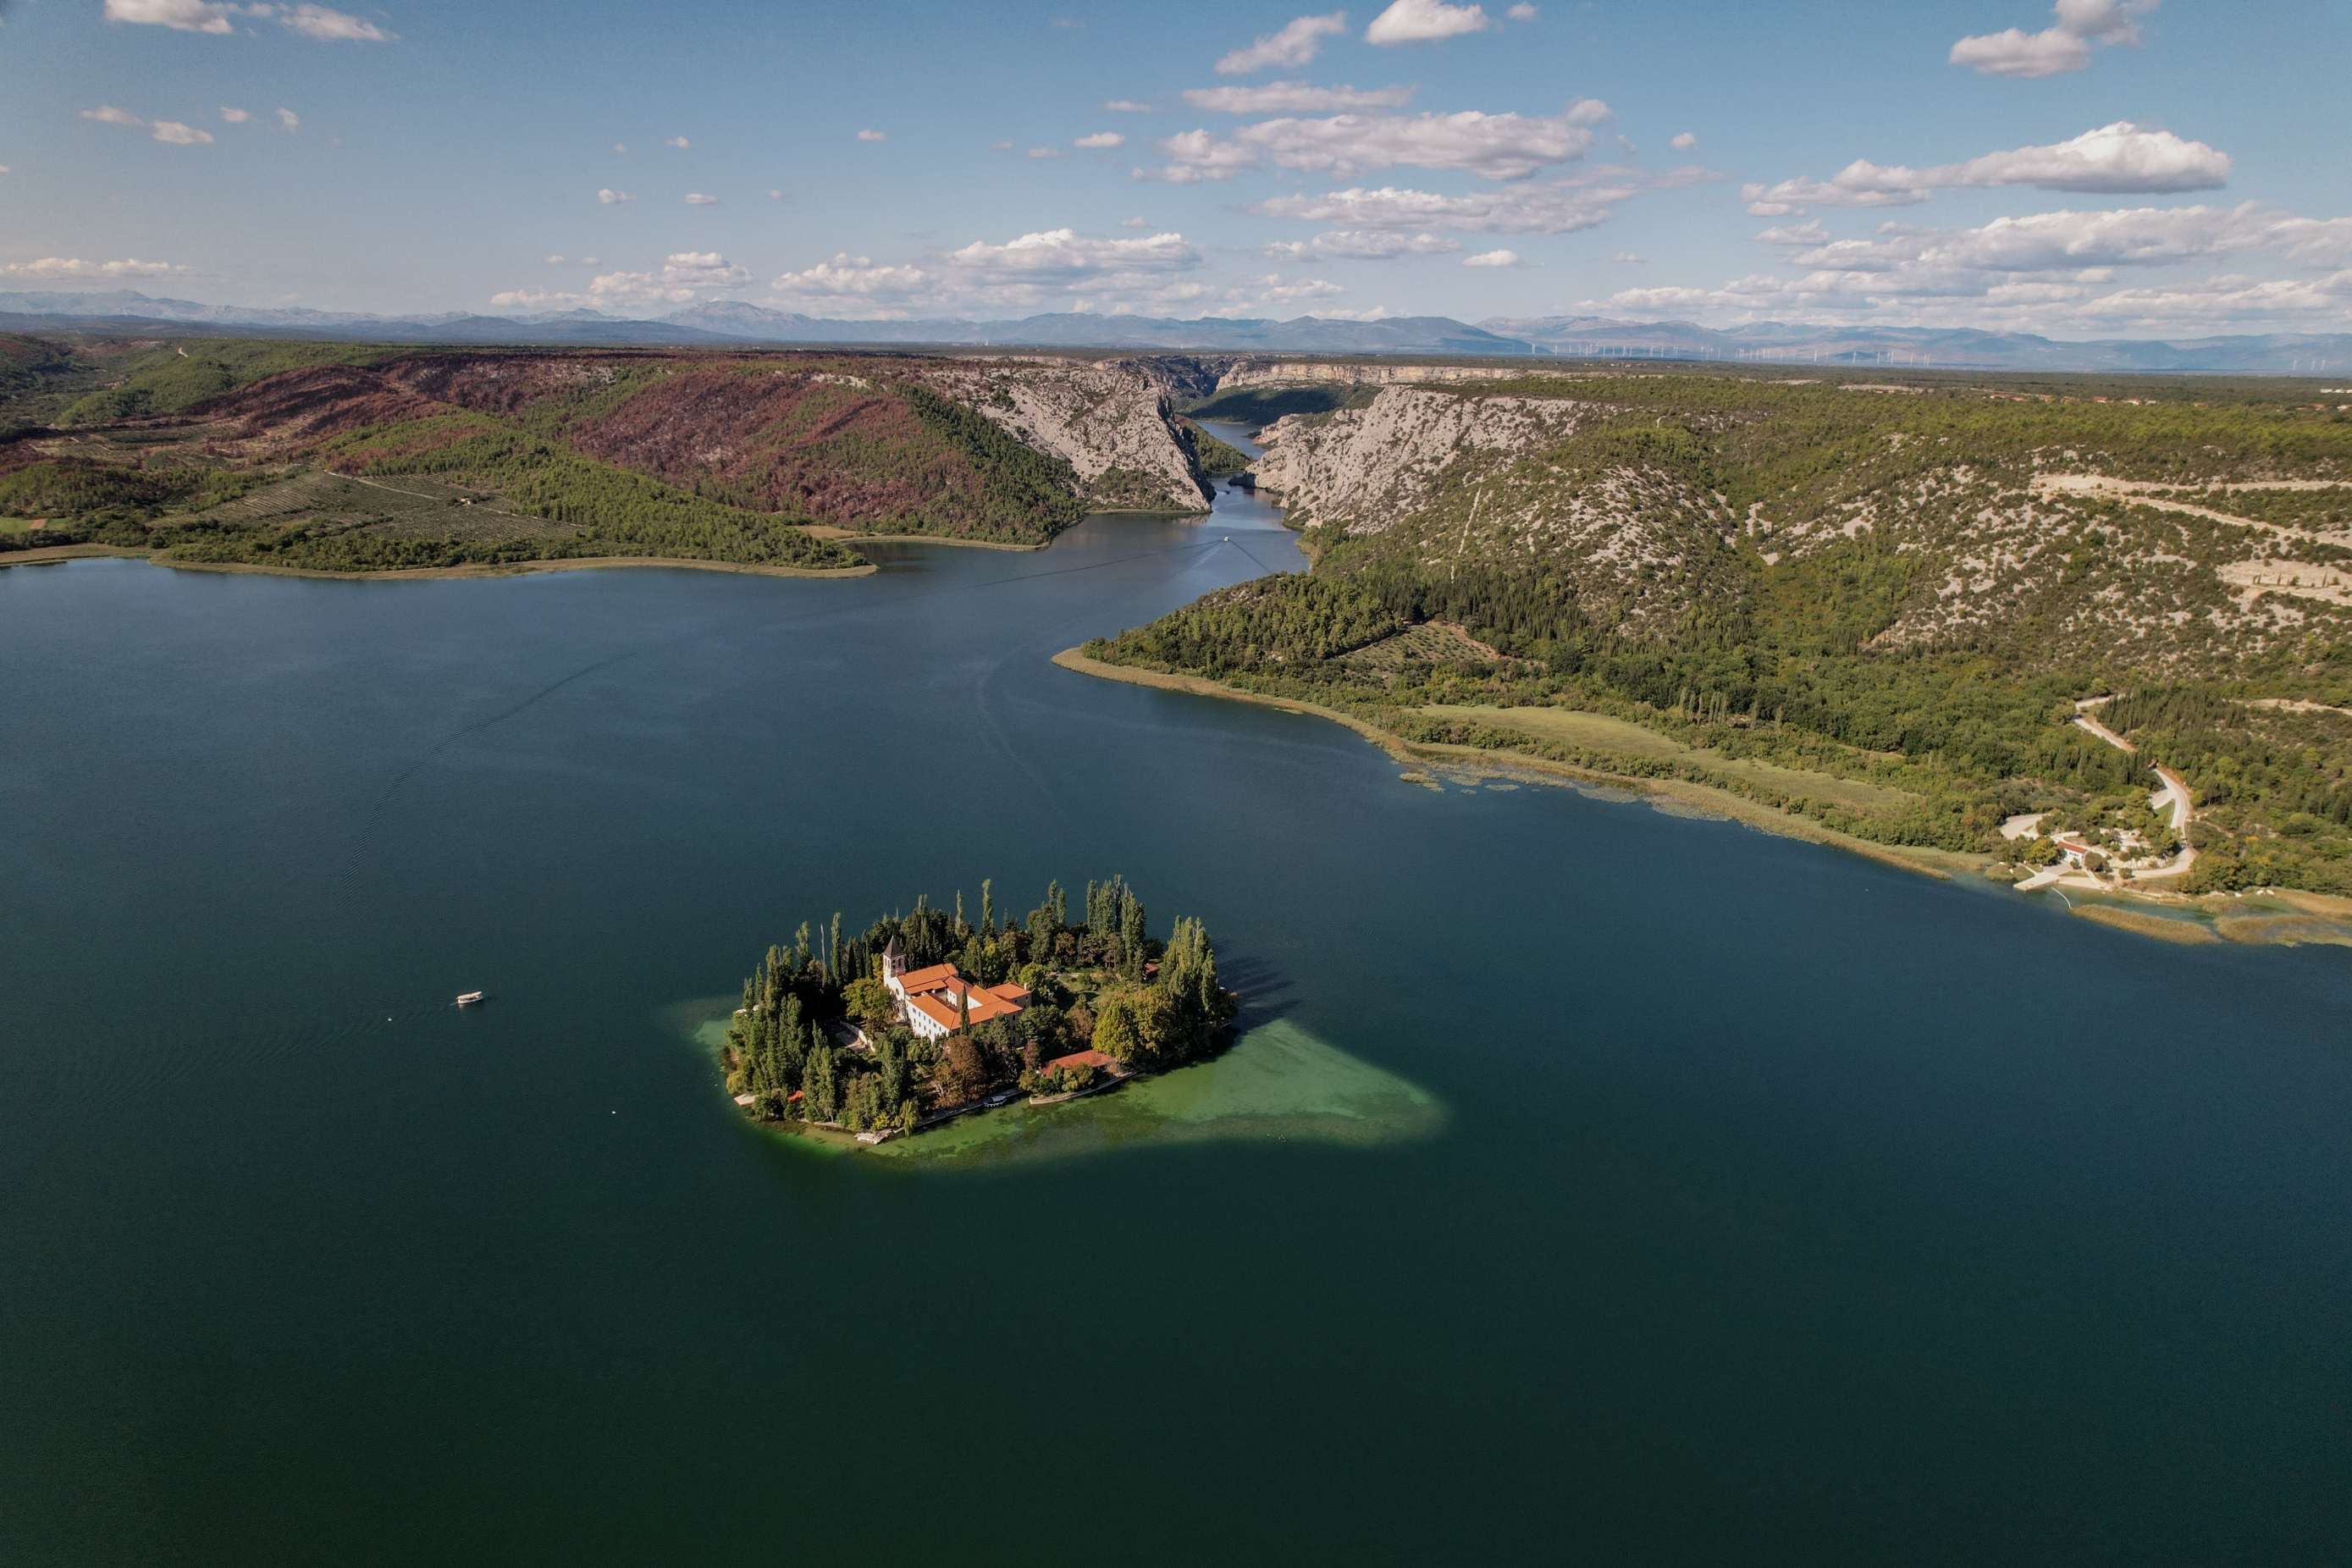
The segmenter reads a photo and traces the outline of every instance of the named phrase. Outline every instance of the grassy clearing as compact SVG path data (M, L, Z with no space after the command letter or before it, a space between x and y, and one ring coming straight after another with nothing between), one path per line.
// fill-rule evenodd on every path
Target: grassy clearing
M2321 944L2352 946L2352 933L2329 922L2304 914L2227 916L2216 921L2214 929L2221 938L2239 943L2281 945Z
M2098 905L2085 904L2073 907L2073 916L2131 933L2183 945L2216 944L2221 939L2212 929L2199 921Z
M1744 777L1784 795L1812 797L1861 810L1894 811L1914 804L1913 797L1900 792L1863 782L1747 759L1732 758L1686 745L1625 720L1568 709L1525 707L1505 708L1448 704L1422 707L1417 711L1434 718L1464 721L1499 729L1513 729L1535 737L1595 751L1668 762L1688 762L1720 773Z

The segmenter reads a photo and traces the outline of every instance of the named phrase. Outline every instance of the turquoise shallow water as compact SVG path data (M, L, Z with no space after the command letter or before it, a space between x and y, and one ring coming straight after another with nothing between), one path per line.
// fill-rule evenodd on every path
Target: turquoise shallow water
M1297 556L1267 512L1237 505L1207 523L1102 518L1036 556L900 545L876 578L824 584L646 570L454 583L352 584L183 574L113 561L0 574L0 1561L15 1563L760 1563L846 1554L964 1562L1553 1559L1605 1562L2340 1561L2347 1550L2352 1131L2342 950L2171 949L1814 847L1559 788L1426 790L1336 726L1087 679L1051 667L1054 651ZM1156 922L1199 913L1251 1005L1246 1041L1212 1068L881 1155L814 1160L742 1122L691 1037L690 1000L730 994L761 950L803 920L996 888L1007 902L1117 870L1148 891Z

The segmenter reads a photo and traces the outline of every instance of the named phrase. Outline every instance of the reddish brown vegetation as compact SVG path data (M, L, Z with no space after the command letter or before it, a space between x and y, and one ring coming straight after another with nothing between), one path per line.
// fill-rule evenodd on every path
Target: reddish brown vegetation
M796 370L751 372L715 365L665 378L635 395L613 412L569 427L566 437L582 451L689 489L699 484L763 510L810 515L841 524L908 513L943 493L977 489L977 478L951 453L926 450L932 444L904 403L884 392L826 380Z
M392 386L379 372L332 364L301 368L271 376L192 410L195 418L240 420L239 437L281 450L310 445L370 426L422 418L450 412L446 406Z
M657 361L655 356L625 353L586 355L492 353L425 353L402 357L384 365L384 374L394 384L447 404L486 413L512 415L542 399L585 391L611 384L619 374Z

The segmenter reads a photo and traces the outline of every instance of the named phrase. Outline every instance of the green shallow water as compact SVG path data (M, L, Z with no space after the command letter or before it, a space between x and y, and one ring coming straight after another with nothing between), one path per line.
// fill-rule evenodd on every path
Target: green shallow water
M1254 1027L1220 1058L1123 1085L1117 1089L1051 1106L1015 1105L964 1118L918 1136L880 1145L875 1153L912 1168L962 1169L1041 1159L1107 1154L1164 1142L1232 1140L1318 1142L1366 1147L1433 1136L1444 1126L1444 1111L1431 1096L1403 1079L1341 1050L1285 1019Z
M1445 1126L1445 1110L1431 1095L1397 1075L1341 1050L1290 1021L1276 1019L1250 1029L1217 1058L1056 1104L1034 1106L1023 1099L877 1145L859 1146L845 1137L762 1129L794 1147L829 1154L849 1152L906 1169L964 1171L1044 1160L1109 1155L1171 1142L1228 1140L1317 1142L1368 1147L1434 1136ZM691 1031L697 1045L714 1058L726 1032L727 1019L704 1019Z

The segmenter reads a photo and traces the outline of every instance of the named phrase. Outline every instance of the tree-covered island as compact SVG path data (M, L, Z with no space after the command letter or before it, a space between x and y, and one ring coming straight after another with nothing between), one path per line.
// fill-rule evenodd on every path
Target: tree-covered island
M992 882L982 881L977 923L967 920L960 891L951 914L919 899L911 911L877 920L861 935L845 936L839 913L823 929L802 924L791 946L772 946L749 980L720 1052L729 1092L757 1121L835 1128L875 1140L1026 1093L1036 1103L1086 1092L1210 1055L1239 1010L1239 996L1218 984L1213 944L1201 921L1179 919L1165 942L1149 935L1145 905L1121 877L1087 885L1081 920L1073 924L1059 882L1017 923L995 907Z

